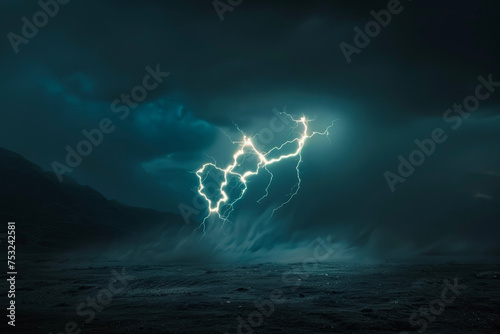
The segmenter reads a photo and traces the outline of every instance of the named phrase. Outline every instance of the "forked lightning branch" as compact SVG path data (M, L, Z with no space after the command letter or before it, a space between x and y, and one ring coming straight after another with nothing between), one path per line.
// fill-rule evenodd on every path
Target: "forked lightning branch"
M223 168L214 163L206 163L196 172L199 182L198 193L208 202L208 214L203 220L199 227L203 227L205 233L205 222L214 212L223 222L227 221L234 210L234 206L239 200L243 198L248 188L248 179L259 174L263 168L269 175L269 182L265 190L265 193L259 201L268 196L269 188L274 178L273 173L266 167L288 159L297 158L296 170L297 182L292 189L288 196L287 200L282 203L273 210L269 219L274 215L275 211L279 209L291 201L294 196L299 192L302 181L300 175L300 165L302 162L302 151L305 145L306 141L316 135L328 136L333 122L322 132L309 132L308 123L312 121L303 116L299 119L294 119L290 114L283 113L293 121L293 125L292 130L301 126L302 131L298 133L296 138L286 141L280 145L274 147L268 151L261 152L255 145L253 141L255 137L248 137L240 130L243 137L241 141L232 143L239 145L238 149L234 152L232 162ZM218 199L211 199L206 192L205 181L210 172L220 172L222 176L222 182L217 190L218 194ZM257 157L258 161L255 168L242 168L245 159L252 155ZM286 150L290 145L294 145L293 151L288 153L279 154L282 150ZM239 196L231 196L235 188L239 188Z

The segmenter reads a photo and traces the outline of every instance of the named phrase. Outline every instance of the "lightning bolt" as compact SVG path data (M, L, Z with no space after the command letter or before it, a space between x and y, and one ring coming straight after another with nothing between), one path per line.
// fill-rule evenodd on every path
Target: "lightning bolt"
M260 170L263 169L270 174L270 179L264 194L257 202L261 201L268 196L270 187L274 177L273 173L267 168L268 166L293 157L299 157L296 166L297 183L292 187L287 199L273 210L268 220L271 219L275 212L291 201L295 195L299 192L302 181L300 175L300 165L302 162L302 150L307 140L316 135L329 136L329 129L333 126L333 122L322 132L313 132L309 133L308 125L309 121L304 115L299 119L295 119L287 113L283 113L294 122L293 130L302 125L303 130L299 137L286 141L279 146L274 147L266 152L262 152L257 149L252 141L255 137L247 137L233 121L233 123L243 137L241 141L233 141L230 136L224 133L230 140L234 144L240 145L237 150L233 155L232 163L223 168L217 166L216 161L212 162L206 163L198 170L195 173L199 180L198 193L208 202L208 214L203 220L196 230L202 227L205 235L205 222L214 212L223 222L221 229L225 222L229 221L229 217L233 213L235 204L243 198L248 188L247 181L249 177L259 174ZM204 183L210 172L210 168L223 174L223 179L218 190L220 197L217 201L213 201L206 195ZM258 158L257 167L253 170L248 170L241 172L235 171L250 154L255 154ZM285 154L272 158L272 154L282 150L286 145L297 143L297 149L291 153ZM230 195L237 187L241 187L239 196L230 201ZM234 179L238 183L229 190L226 189Z

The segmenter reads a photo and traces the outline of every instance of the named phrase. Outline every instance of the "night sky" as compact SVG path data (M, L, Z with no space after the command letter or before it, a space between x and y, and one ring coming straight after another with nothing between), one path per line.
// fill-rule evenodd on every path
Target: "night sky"
M242 238L247 241L247 251L281 245L289 248L328 235L348 253L365 258L429 255L499 255L498 243L500 204L500 61L500 4L493 1L402 1L390 22L368 41L356 40L356 27L364 31L367 23L374 20L370 11L388 10L388 1L244 1L219 15L211 1L71 1L59 6L59 12L33 37L13 48L7 33L22 35L23 17L31 18L41 7L34 1L3 1L0 5L2 30L0 92L0 146L18 153L48 171L54 171L54 161L65 164L68 145L74 149L85 137L82 131L95 129L107 117L113 128L68 176L110 198L131 205L180 214L179 203L192 207L198 180L192 172L213 158L222 164L230 162L234 149L225 133L235 140L241 136L233 122L250 136L270 126L277 111L315 119L309 126L320 132L333 121L329 137L314 137L305 146L301 167L302 186L297 196L268 222L270 211L282 202L294 183L296 161L284 163L273 170L276 178L265 201L258 203L269 178L264 174L251 181L248 195L237 204L229 229L239 237L226 236L227 246ZM146 98L137 105L119 101L152 72L162 72L156 83L151 75ZM188 228L194 229L207 213L191 214ZM279 132L263 150L280 143L289 129ZM428 155L411 154L420 147L414 141L427 143ZM356 50L346 58L340 43ZM419 166L408 168L411 157ZM208 222L218 230L221 221ZM453 107L467 102L469 109Z

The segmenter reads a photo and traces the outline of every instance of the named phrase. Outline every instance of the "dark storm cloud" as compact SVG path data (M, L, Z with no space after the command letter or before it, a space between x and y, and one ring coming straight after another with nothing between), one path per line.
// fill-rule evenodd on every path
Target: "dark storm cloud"
M207 160L204 151L220 151L218 126L230 126L233 119L246 131L255 131L273 116L271 109L286 105L289 112L319 114L322 120L338 119L332 131L332 144L315 141L304 156L302 189L293 203L281 213L289 219L287 234L313 238L319 233L331 234L353 247L369 245L375 254L402 249L408 252L460 252L492 250L497 245L488 236L499 232L492 222L498 219L500 161L497 154L500 92L494 93L458 130L452 132L442 119L444 111L474 92L479 75L500 81L498 32L500 7L487 1L403 2L404 10L348 64L338 45L342 42L353 43L355 26L362 28L372 18L369 11L387 9L387 1L306 1L244 1L220 21L210 1L103 1L87 2L71 1L16 54L6 37L0 50L3 57L0 84L2 100L0 144L49 169L52 161L65 159L65 145L74 145L82 139L81 130L95 127L103 117L113 118L118 128L70 175L111 197L135 205L175 210L179 201L191 202L196 179L189 172ZM382 174L398 168L398 155L408 156L415 148L413 140L427 138L435 127L447 128L449 139L392 194ZM141 82L147 65L158 64L171 75L122 123L110 109L111 102ZM31 16L40 7L34 2L2 3L2 32L20 32L22 16ZM254 203L241 202L240 211L254 211ZM270 196L269 203L281 201L283 195Z

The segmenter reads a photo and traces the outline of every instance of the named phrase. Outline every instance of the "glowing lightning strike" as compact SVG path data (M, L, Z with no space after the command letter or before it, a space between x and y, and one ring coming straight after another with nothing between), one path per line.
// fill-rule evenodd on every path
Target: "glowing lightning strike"
M259 151L254 145L252 138L247 137L239 128L235 123L236 128L243 134L243 140L239 142L232 142L240 145L238 149L233 156L233 162L223 169L219 167L214 163L206 163L196 172L199 182L198 192L208 203L209 212L198 228L202 226L205 234L205 221L210 217L212 213L217 213L219 218L226 222L231 214L234 210L234 206L244 195L247 189L247 178L258 174L262 167L271 175L270 180L265 190L265 194L257 201L259 202L268 196L268 191L274 176L269 170L267 166L283 160L294 157L299 157L296 167L297 177L297 184L293 186L287 200L273 210L271 215L268 220L273 216L276 211L291 201L300 189L301 181L299 168L302 161L302 157L301 153L307 139L311 138L315 135L329 135L329 130L333 124L329 125L324 132L313 132L308 135L308 122L310 121L303 116L298 120L294 119L290 114L284 113L287 116L295 123L295 127L302 125L303 129L301 136L292 140L288 140L279 146L275 147L264 153ZM207 177L208 173L203 176L208 168L213 168L223 173L223 181L219 186L220 197L216 202L211 200L204 192L204 182ZM255 170L248 170L241 173L235 172L235 168L241 165L242 162L237 162L240 157L244 159L247 155L253 153L258 157L259 161ZM240 181L243 186L239 197L232 201L229 201L229 196L226 192L226 187L230 182L229 176L235 177ZM273 158L268 158L270 154L276 151L280 151L284 146L297 142L297 148L294 152ZM226 209L220 208L224 205L228 205ZM246 150L252 151L246 154Z

